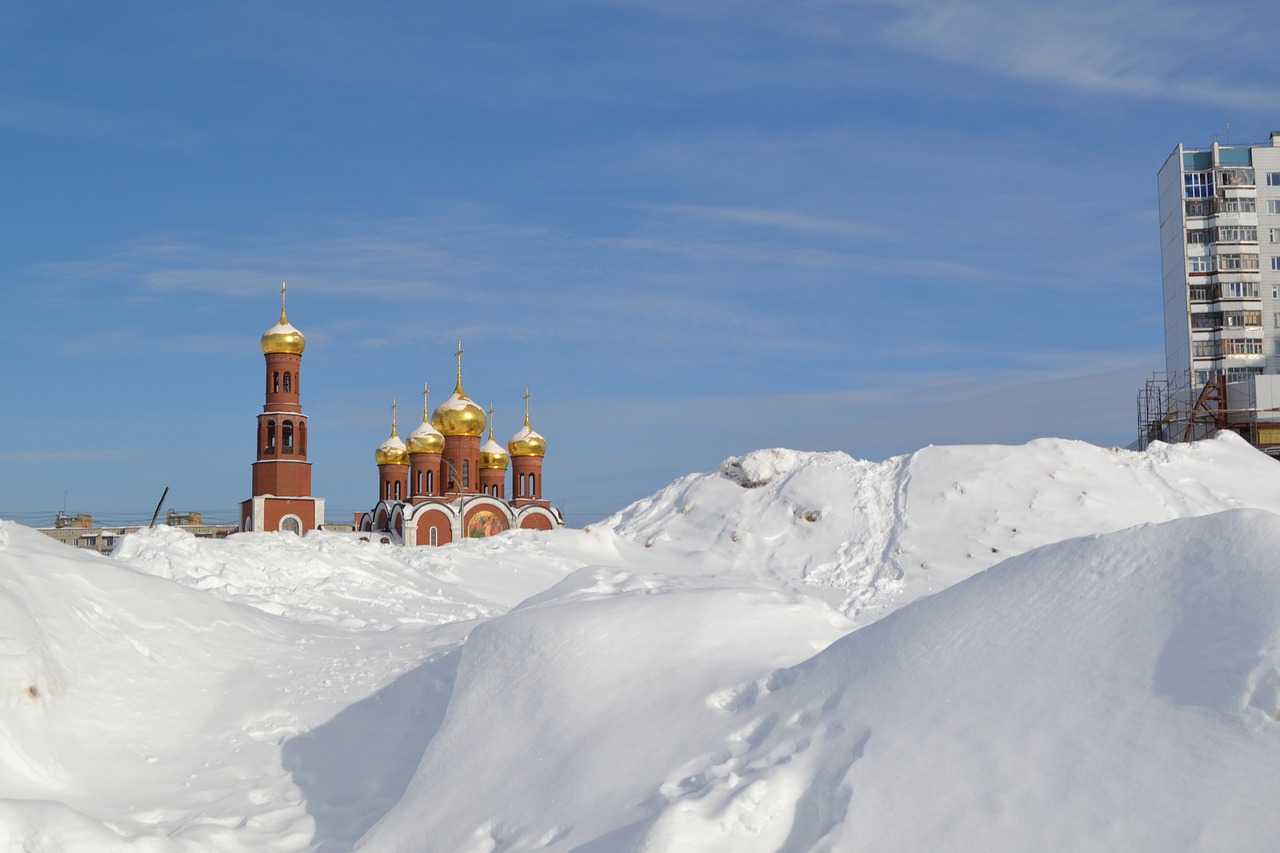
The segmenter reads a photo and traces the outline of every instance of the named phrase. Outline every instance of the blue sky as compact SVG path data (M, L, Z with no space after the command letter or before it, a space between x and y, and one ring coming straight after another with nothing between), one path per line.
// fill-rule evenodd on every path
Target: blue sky
M1263 67L1280 8L1148 1L1051 3L907 0L776 2L548 2L542 3L49 3L0 6L0 146L8 166L0 206L1 357L0 515L48 524L57 509L147 516L166 485L171 508L228 516L249 491L255 417L262 404L259 335L277 319L279 281L289 280L290 318L307 336L302 404L310 417L314 488L337 521L375 500L374 448L388 435L391 398L400 398L402 434L417 423L423 382L439 403L452 388L455 341L465 341L465 388L482 406L495 405L500 440L521 426L523 388L530 386L534 426L549 439L545 489L575 523L587 523L688 473L761 446L832 449L875 460L931 444L1020 442L1048 435L1125 445L1135 437L1137 388L1162 362L1155 173L1176 143L1259 142L1280 126L1276 78Z

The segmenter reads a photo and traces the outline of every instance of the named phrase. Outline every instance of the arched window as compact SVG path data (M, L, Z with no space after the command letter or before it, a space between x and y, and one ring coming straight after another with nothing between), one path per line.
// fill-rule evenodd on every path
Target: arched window
M414 494L417 495L422 494L423 476L423 472L420 470L416 472L416 477L414 485Z
M429 541L430 545L435 546L438 544L438 532L436 526L431 526L429 534Z
M273 393L278 393L280 389L280 377L278 372L273 372L273 385L272 389Z
M531 497L538 497L540 493L537 485L536 474L530 472L529 477L529 491Z
M274 453L276 448L276 426L274 420L270 420L267 424L267 438L265 451L268 453Z
M426 494L434 494L434 472L430 470L426 472Z
M294 430L292 420L286 420L282 422L281 436L281 440L283 447L283 452L291 454L294 452Z
M305 456L307 452L306 443L306 421L301 421L298 426L299 452L301 455Z
M280 531L297 534L301 534L301 527L300 520L295 516L290 515L283 518L280 523Z
M469 488L469 460L464 459L462 462L462 488L465 490Z
M401 482L397 479L394 483L394 500L400 500L401 496Z
M285 393L290 393L292 389L291 376L291 372L285 372L284 376L283 389Z
M389 500L391 492L391 486L389 481L384 481L384 500Z

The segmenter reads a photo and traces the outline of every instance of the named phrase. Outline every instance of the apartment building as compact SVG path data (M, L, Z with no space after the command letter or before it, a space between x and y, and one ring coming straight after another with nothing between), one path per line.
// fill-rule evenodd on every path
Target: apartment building
M1146 412L1148 423L1139 425L1146 438L1193 440L1217 429L1232 428L1260 446L1280 445L1280 134L1277 130L1266 144L1213 144L1206 148L1176 147L1158 173L1166 386L1158 412ZM1162 418L1165 426L1152 432L1152 424ZM1141 396L1139 418L1145 418Z

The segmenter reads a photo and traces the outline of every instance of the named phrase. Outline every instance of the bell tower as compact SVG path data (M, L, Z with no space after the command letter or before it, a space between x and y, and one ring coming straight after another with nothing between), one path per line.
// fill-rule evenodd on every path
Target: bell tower
M262 412L258 415L256 458L252 470L252 497L241 504L241 529L257 531L281 530L301 534L324 524L323 500L311 497L311 464L308 460L308 421L300 406L300 365L306 339L286 318L286 286L282 282L280 320L262 335L261 346L265 361L265 401Z

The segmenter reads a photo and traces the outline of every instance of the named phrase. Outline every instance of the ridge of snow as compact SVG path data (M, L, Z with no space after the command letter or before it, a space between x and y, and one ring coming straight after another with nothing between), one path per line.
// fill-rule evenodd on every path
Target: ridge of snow
M1060 439L1041 439L1022 445L933 446L879 463L857 460L838 452L812 453L773 448L727 459L717 473L689 475L599 523L619 536L681 559L710 550L725 569L770 574L819 593L863 625L918 597L940 590L1007 558L1060 539L1243 506L1280 511L1280 466L1233 434L1224 432L1214 439L1184 445L1155 444L1143 453Z

